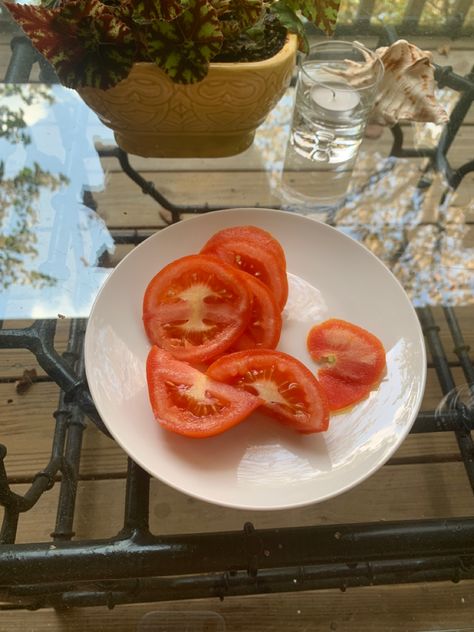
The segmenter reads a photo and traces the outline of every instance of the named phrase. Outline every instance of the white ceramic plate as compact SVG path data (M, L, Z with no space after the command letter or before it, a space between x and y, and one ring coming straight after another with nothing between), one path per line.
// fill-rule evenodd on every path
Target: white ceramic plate
M426 370L425 348L419 322L406 294L391 272L366 248L337 230L310 218L262 208L213 212L173 225L154 235L136 248L117 266L100 291L90 315L85 342L85 365L91 393L101 417L115 439L132 458L153 476L190 495L225 506L249 509L283 509L322 501L350 489L376 471L397 449L409 431L419 409L424 389ZM286 252L290 291L279 349L295 356L311 368L315 368L306 349L306 336L311 326L329 317L342 318L368 329L381 339L387 352L387 374L378 389L348 412L333 416L326 434L300 435L256 413L240 425L217 437L201 440L188 439L163 430L154 420L148 399L145 372L146 357L150 346L142 327L141 316L142 297L149 281L156 272L173 259L198 251L209 237L222 227L251 224L267 229L280 241Z

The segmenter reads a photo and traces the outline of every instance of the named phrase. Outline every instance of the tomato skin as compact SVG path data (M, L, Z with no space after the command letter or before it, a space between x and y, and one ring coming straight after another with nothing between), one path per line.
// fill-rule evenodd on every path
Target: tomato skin
M321 374L321 370L318 375L319 382L326 394L330 411L333 412L340 411L346 408L350 407L366 398L373 388L373 385L368 385L355 382L351 382L325 373Z
M249 322L245 330L242 334L232 346L231 351L260 348L271 349L275 349L278 344L280 338L282 326L282 319L280 310L276 301L269 288L255 277L244 272L240 272L240 274L247 285L252 296L251 311Z
M278 351L257 349L237 352L219 358L208 368L206 373L215 379L257 395L264 401L261 411L302 433L321 432L327 430L329 422L329 412L325 393L310 370L294 357Z
M206 243L204 247L212 247L226 243L231 243L237 241L245 241L254 243L263 248L272 252L283 268L286 269L286 257L283 248L276 238L269 232L261 228L250 225L241 225L223 229L214 234Z
M217 382L186 363L175 359L171 354L153 345L148 355L146 369L149 398L155 418L164 428L178 434L195 438L203 438L218 435L246 419L261 403L260 399L249 393L240 391L230 386Z
M277 240L268 232L253 226L236 226L219 231L212 236L201 249L201 253L215 256L233 266L256 277L270 288L280 309L283 310L288 297L288 282L286 272L286 261L283 249Z
M150 342L167 350L178 359L194 363L207 362L219 356L237 340L246 328L250 318L252 297L247 286L235 268L214 258L203 255L190 255L173 261L157 273L147 286L143 303L143 323Z
M339 410L357 402L364 398L380 380L386 367L386 359L384 347L378 338L366 330L349 322L338 319L330 319L313 327L308 334L307 345L311 357L317 362L330 362L318 370L318 377L328 396L331 411Z

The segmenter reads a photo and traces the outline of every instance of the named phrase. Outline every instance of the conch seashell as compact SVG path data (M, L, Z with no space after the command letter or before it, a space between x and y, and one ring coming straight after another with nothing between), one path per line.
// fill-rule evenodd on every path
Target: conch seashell
M387 47L380 47L376 51L384 66L384 75L380 83L370 119L371 123L393 126L400 121L432 122L438 124L448 122L448 116L444 109L436 102L434 72L431 53L420 49L405 40L399 40ZM361 88L373 82L375 61L366 55L366 63L354 62L347 59L348 71L331 71L347 80L352 86Z
M378 48L376 52L382 60L385 71L377 96L374 111L375 122L392 125L402 120L423 122L444 123L448 121L448 115L436 101L434 92L435 88L434 71L432 64L432 54L428 51L422 51L414 45L404 40L399 40L390 46Z

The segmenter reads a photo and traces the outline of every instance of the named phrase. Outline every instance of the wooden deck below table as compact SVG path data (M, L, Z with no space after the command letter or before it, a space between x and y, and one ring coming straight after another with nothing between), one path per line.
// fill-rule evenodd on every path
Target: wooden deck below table
M118 607L111 611L104 607L65 611L0 612L0 632L136 632L143 617L150 612L160 612L164 623L168 613L216 612L224 618L226 632L438 632L472 632L474 605L474 582L470 581L455 585L443 583L427 585L422 584L380 588L374 587L355 589L343 593L333 590L227 599L221 604L217 599L160 604L144 604ZM156 628L156 632L184 632L182 628L172 627Z
M467 629L473 622L474 604L473 581L465 581L458 585L447 583L349 589L345 594L335 590L230 598L221 603L218 599L115 607L113 611L97 608L59 612L44 610L32 613L0 609L0 632L19 630L135 630L147 611L161 612L165 622L167 612L213 611L223 615L228 630L316 630L339 630L350 631ZM257 528L352 523L374 521L455 517L474 515L474 498L452 433L409 435L388 464L353 490L326 502L290 511L274 512L253 512L225 509L191 498L155 480L151 481L150 526L154 534L185 533L240 529L249 519ZM48 460L54 421L52 414L57 406L58 388L45 377L28 351L2 351L0 355L0 417L2 424L1 441L9 447L6 464L13 490L23 494L34 475ZM77 539L105 538L115 535L122 526L126 467L126 457L118 446L91 425L85 430L74 528ZM53 528L58 496L58 485L41 498L36 506L21 517L17 542L47 541ZM474 348L474 307L456 309L467 344ZM435 409L442 396L434 371L430 367L423 409ZM26 369L36 368L40 377L22 396L17 392L15 382ZM441 334L458 385L465 383L444 324ZM57 347L63 350L70 323L61 319L58 324ZM442 325L442 311L436 308L435 315Z

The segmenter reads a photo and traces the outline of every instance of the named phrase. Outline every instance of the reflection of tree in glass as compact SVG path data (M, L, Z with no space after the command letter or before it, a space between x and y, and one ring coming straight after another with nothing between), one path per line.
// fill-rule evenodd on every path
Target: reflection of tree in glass
M42 85L35 86L30 84L28 87L17 84L8 84L0 87L0 137L12 143L19 143L28 144L32 141L29 135L26 131L28 125L24 119L25 111L20 105L14 109L4 102L6 98L16 97L22 105L31 106L40 103L47 103L50 105L54 103L54 99L49 88Z
M51 277L30 269L25 264L25 256L34 257L39 254L35 246L37 242L36 230L37 216L35 206L39 199L41 189L45 187L52 191L67 183L67 178L61 174L57 176L45 171L36 162L32 168L24 167L12 177L5 177L5 162L0 160L0 287L6 288L13 283L32 284L41 286L54 284L56 280ZM10 143L27 145L32 142L27 130L28 126L25 120L25 112L23 108L43 103L52 104L55 100L47 86L33 86L5 85L0 88L0 138Z
M340 230L361 242L389 267L402 284L415 306L438 305L472 305L474 301L474 232L469 221L471 214L469 203L464 207L460 201L456 202L455 193L449 186L443 174L425 170L428 165L427 159L409 160L392 157L384 158L376 152L371 152L363 149L360 153L348 194L343 205L337 211L333 220ZM421 177L426 171L430 180L430 188L418 187Z
M0 137L7 138L9 141L17 143L29 144L31 140L25 130L26 124L23 118L23 113L21 110L17 112L2 104L0 107Z
M2 225L10 224L8 233L4 232L0 233L0 284L4 289L13 283L27 283L43 285L50 285L55 283L53 278L33 270L26 269L24 263L24 255L33 257L38 254L35 246L37 239L35 232L36 222L36 214L34 204L39 198L41 187L48 187L52 192L68 181L63 175L55 176L41 169L36 162L33 168L23 167L14 178L3 179L0 194L0 221Z

